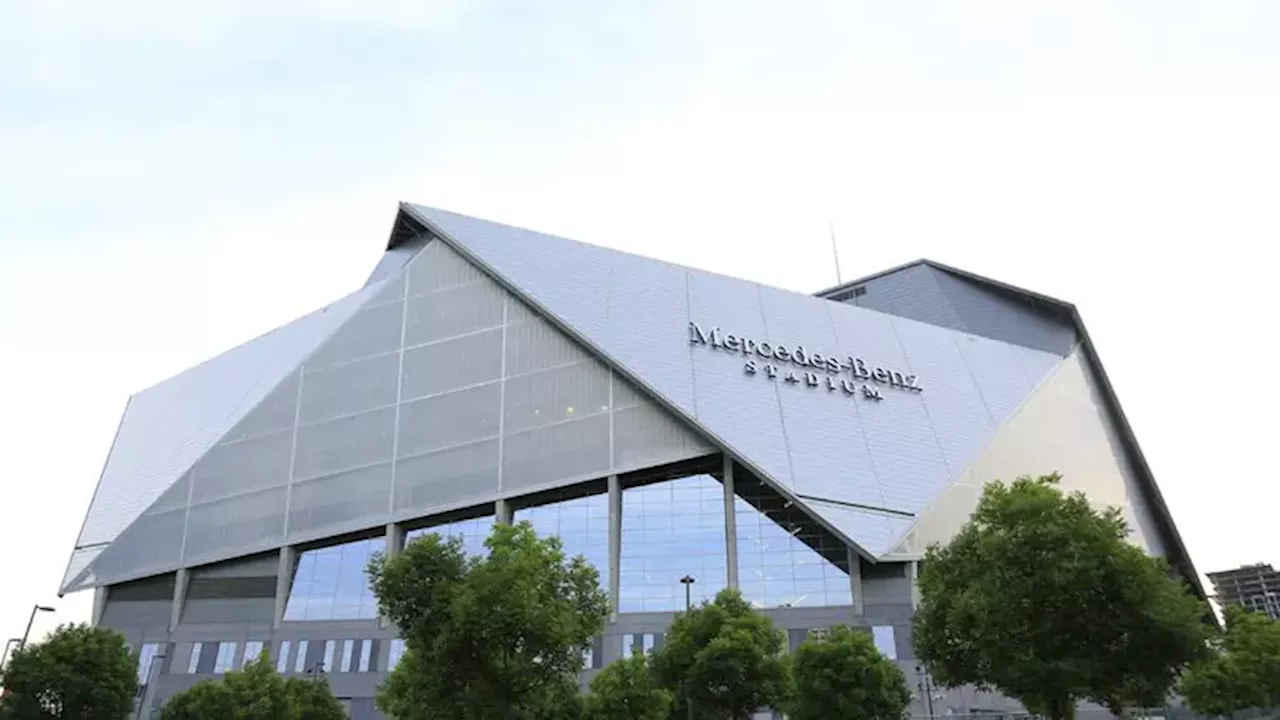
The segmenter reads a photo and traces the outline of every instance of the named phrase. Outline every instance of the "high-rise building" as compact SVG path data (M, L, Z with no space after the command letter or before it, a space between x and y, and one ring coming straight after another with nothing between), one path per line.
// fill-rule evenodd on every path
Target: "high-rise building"
M1269 564L1259 563L1225 571L1208 573L1217 600L1223 605L1239 605L1251 610L1264 613L1273 619L1280 619L1280 574Z
M65 575L62 591L95 590L94 622L121 629L139 652L147 705L266 651L284 674L323 671L356 718L374 717L374 691L404 650L393 629L380 621L363 573L367 558L430 531L459 537L477 554L492 523L527 520L597 567L615 613L584 660L584 680L613 659L659 647L673 612L684 608L687 575L695 603L733 585L797 642L838 622L865 629L916 685L910 639L917 562L929 544L948 540L971 513L986 481L1060 471L1065 487L1124 510L1136 542L1196 584L1196 573L1077 313L1072 305L931 262L914 262L811 296L415 205L402 205L383 256L363 287L330 305L134 395L129 401ZM937 711L1001 710L1010 704L990 695L958 690L929 703Z

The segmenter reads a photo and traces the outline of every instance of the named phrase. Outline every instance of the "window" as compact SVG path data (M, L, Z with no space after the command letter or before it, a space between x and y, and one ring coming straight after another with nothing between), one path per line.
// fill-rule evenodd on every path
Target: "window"
M137 674L139 685L146 685L149 681L153 669L152 664L157 657L161 646L159 643L146 643L141 648L139 652Z
M647 633L642 636L642 653L647 656L650 655L654 648L656 640L656 635L649 633Z
M490 515L477 518L462 520L426 528L415 529L407 533L406 538L407 543L428 534L437 534L442 538L459 537L462 541L464 550L468 556L480 556L487 555L487 549L484 544L488 537L495 521L494 516Z
M312 550L305 551L300 555L283 617L285 621L377 619L377 604L365 573L367 563L373 554L384 550L386 546L385 538L378 537Z
M361 642L360 658L358 668L358 672L365 673L370 671L372 650L373 643L371 639L366 639Z
M330 640L325 642L323 660L320 669L323 672L333 672L334 668L334 659L336 648L336 641Z
M734 509L740 588L745 599L759 608L833 606L843 606L852 604L852 589L848 571L849 555L845 546L792 503L758 481L745 477L741 482L735 479Z
M245 645L241 666L257 661L263 650L264 644L262 641L248 641Z
M726 584L726 548L723 486L713 476L699 475L624 490L622 496L622 526L619 609L624 612L684 610L686 602L686 588L680 579L690 575L695 581L689 588L689 601L694 604L714 597Z
M288 664L291 644L290 640L283 640L280 644L276 667L277 673L282 674L287 673L289 666Z
M203 651L203 643L199 642L195 642L192 646L187 671L188 674L196 674L198 669L201 655Z
M567 559L582 555L598 571L601 585L607 587L609 574L608 554L609 550L609 508L607 495L594 495L517 510L512 519L517 522L529 521L539 536L559 535Z
M354 648L354 640L348 639L343 642L343 649L341 661L341 672L347 673L351 671Z
M633 656L635 643L635 634L624 634L623 637L622 658L629 658Z
M306 671L306 661L308 650L308 640L300 640L298 644L294 668L294 673L302 673Z
M234 667L237 643L233 642L223 642L218 644L218 648L213 670L215 674L222 674L232 670Z
M897 651L895 641L895 634L893 626L876 626L872 628L873 641L876 648L887 658L893 660L897 660Z
M593 667L594 651L594 647L587 647L582 654L582 667L585 669L590 669Z
M402 639L393 639L390 644L387 670L390 671L395 669L405 651L405 641Z

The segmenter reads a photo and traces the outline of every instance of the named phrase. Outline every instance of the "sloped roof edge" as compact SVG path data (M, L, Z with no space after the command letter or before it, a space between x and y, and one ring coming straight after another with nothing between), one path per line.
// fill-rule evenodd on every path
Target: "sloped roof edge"
M1200 597L1207 597L1205 590L1140 445L1079 312L1074 304L979 275L928 259L919 259L814 293L818 297L827 298L865 283L915 266L924 265L951 274L1001 293L1045 304L1059 311L1074 326L1089 365L1098 378L1108 410L1120 431L1122 443L1133 462L1139 478L1150 499L1167 538L1171 540L1177 557L1170 559Z
M721 451L788 500L806 509L812 519L821 525L858 554L871 562L876 562L878 557L855 542L819 514L808 507L803 499L776 481L697 420L669 402L648 383L634 374L631 370L602 350L597 343L583 333L563 322L558 315L477 255L461 241L444 231L418 212L414 204L400 202L400 216L410 215L406 223L411 222L423 229L418 232L430 232L487 274L521 301L538 311L554 327L586 348L598 357L605 360L628 381L641 388L667 412L689 424ZM395 228L402 228L402 221L398 216ZM393 241L389 246L394 247L397 243Z

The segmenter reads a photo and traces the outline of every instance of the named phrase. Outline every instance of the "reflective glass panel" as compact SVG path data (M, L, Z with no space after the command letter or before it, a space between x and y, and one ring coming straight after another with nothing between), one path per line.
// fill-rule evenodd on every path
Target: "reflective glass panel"
M297 673L302 673L306 671L306 658L308 651L309 640L299 640L295 661L294 670Z
M336 648L336 641L332 640L325 641L323 658L321 668L322 671L327 673L335 671L334 659Z
M425 535L434 533L439 535L443 538L458 537L462 539L464 550L468 556L479 555L487 555L487 549L484 545L494 524L494 515L457 521L451 523L413 530L406 534L406 543Z
M713 476L699 475L622 490L622 523L619 609L624 612L684 610L686 601L686 587L680 580L689 575L695 580L689 587L689 601L694 604L711 598L726 585L726 548L723 486Z
M139 685L145 685L149 682L153 662L159 651L160 643L146 643L141 647L138 658L138 681Z
M283 640L280 644L276 667L277 672L282 674L288 671L289 665L288 663L291 644L290 640Z
M218 649L214 665L214 674L222 674L231 671L234 667L237 643L233 642L223 642L218 644Z
M394 670L403 655L405 651L405 643L403 639L393 639L390 644L388 664L387 671Z
M241 666L257 661L263 649L263 641L248 641L245 645Z
M513 520L517 522L529 521L539 536L549 536L556 535L560 537L566 558L582 555L599 573L601 587L607 587L609 571L608 552L608 495L595 495L516 510Z
M358 672L369 672L371 663L372 643L372 639L364 639L361 645L360 658L358 666Z
M736 481L734 503L740 588L746 600L761 608L786 607L843 606L852 604L851 584L848 573L848 552L842 544L791 503L770 489L755 481Z
M203 649L203 643L197 642L193 644L190 656L187 670L187 674L196 674Z
M304 552L300 555L284 616L285 621L375 619L377 615L377 604L364 571L372 554L385 550L385 538L379 537Z

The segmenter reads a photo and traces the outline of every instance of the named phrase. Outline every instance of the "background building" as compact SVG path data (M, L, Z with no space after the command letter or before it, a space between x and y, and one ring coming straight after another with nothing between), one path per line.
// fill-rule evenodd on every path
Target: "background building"
M148 705L269 649L282 673L325 672L356 718L371 718L373 692L404 649L380 619L362 571L371 552L394 552L421 532L457 534L477 553L492 523L527 520L597 566L615 612L585 661L584 681L610 660L659 647L673 612L685 606L681 576L693 575L695 602L735 585L798 644L807 633L841 623L865 628L920 689L909 644L916 563L929 543L947 540L969 516L986 481L1057 471L1100 504L1124 508L1136 542L1197 584L1194 570L1075 310L1067 304L923 260L811 296L418 206L402 205L384 255L361 290L134 396L129 403L64 578L63 592L95 589L94 621L121 629L140 651ZM957 691L930 699L934 712L1008 708L1003 698Z
M1208 577L1213 585L1216 598L1221 605L1239 605L1254 611L1265 613L1272 619L1280 619L1280 574L1269 564L1258 564L1244 566L1233 570L1209 573Z

